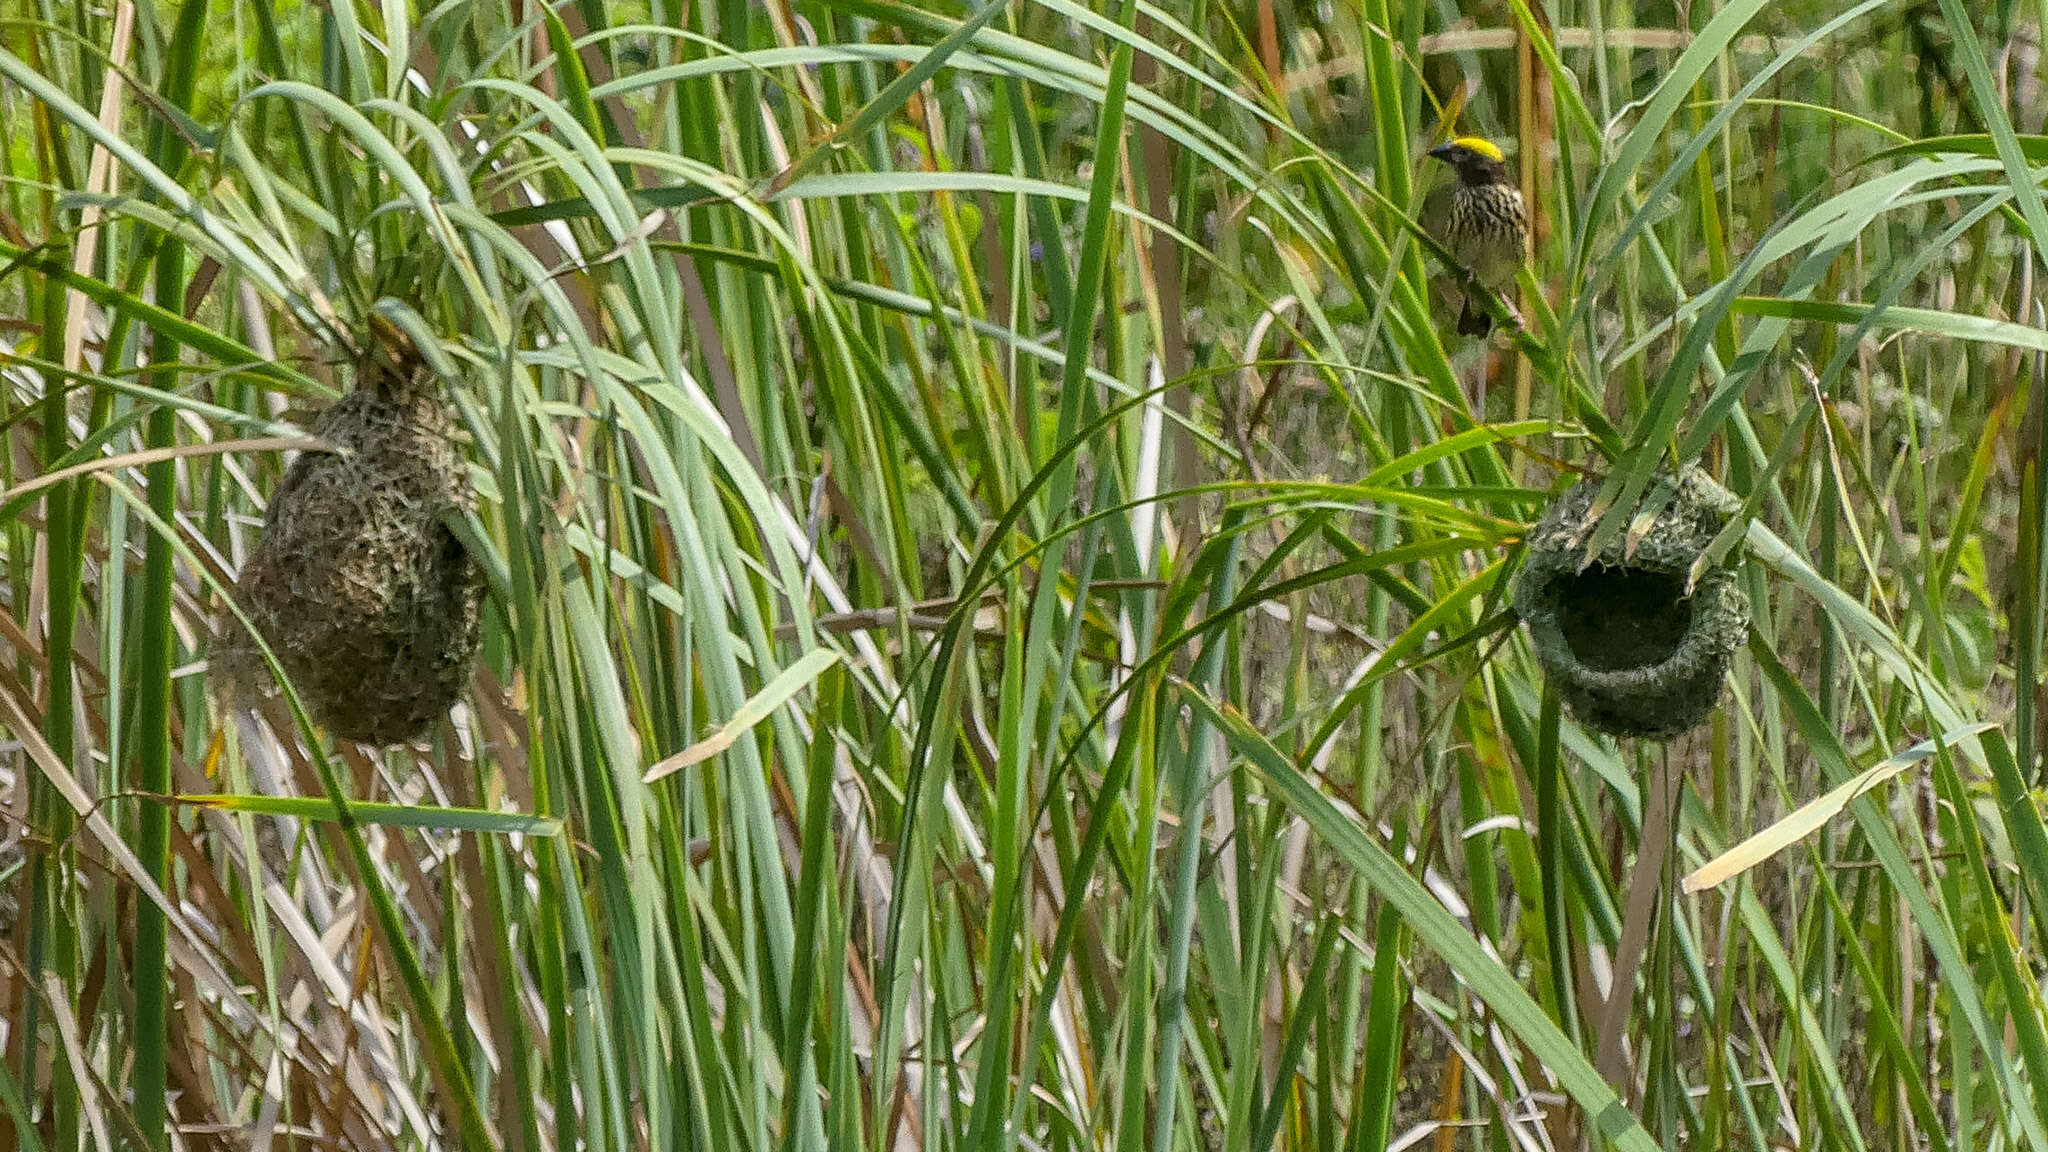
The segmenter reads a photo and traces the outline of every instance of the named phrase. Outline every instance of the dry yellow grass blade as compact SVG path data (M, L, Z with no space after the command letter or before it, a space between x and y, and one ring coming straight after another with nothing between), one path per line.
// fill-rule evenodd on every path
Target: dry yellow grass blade
M270 437L214 442L144 450L97 458L33 477L0 493L1 503L78 476L146 465L168 459L181 459L241 452L252 453L322 449L330 446L324 441L314 437Z
M747 731L766 718L839 659L838 654L826 649L813 649L782 672L752 698L725 724L709 737L655 764L643 775L643 783L652 783L728 749Z
M1911 767L1931 758L1937 752L1997 727L1987 721L1958 729L1918 744L1883 761L1810 802L1687 875L1682 882L1682 891L1691 893L1714 887L1736 876L1819 829L1851 801Z

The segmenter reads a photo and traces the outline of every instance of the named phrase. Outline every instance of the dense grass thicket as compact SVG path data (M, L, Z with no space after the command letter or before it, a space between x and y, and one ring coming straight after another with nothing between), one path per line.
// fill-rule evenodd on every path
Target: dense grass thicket
M8 0L0 47L0 1148L1123 1150L2048 1152L2048 832L2043 822L2044 370L2048 370L2048 146L2039 1L1179 0L447 0ZM425 741L379 750L332 739L287 695L247 711L224 704L208 661L271 493L371 344L402 331L445 376L479 507L448 522L487 574L482 659L462 701ZM1666 745L1591 733L1547 689L1509 593L1531 523L1581 476L1605 477L1588 549L1637 533L1676 463L1702 466L1741 506L1709 558L1736 563L1751 622L1712 722ZM1484 342L1451 336L1448 276L1408 219L1438 173L1427 148L1469 132L1505 145L1536 224L1514 326Z

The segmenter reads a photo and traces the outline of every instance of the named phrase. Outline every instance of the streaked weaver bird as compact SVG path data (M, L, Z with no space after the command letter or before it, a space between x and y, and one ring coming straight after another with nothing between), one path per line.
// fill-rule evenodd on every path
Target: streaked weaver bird
M1456 179L1433 190L1425 200L1417 222L1485 289L1495 292L1512 285L1526 252L1528 236L1527 214L1522 194L1510 180L1500 148L1482 137L1460 137L1433 149L1429 155L1452 166ZM1486 336L1493 327L1492 315L1466 295L1456 327L1460 335Z

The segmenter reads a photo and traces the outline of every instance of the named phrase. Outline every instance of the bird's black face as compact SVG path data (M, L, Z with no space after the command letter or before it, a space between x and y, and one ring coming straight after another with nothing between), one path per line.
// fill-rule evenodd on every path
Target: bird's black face
M1433 148L1429 155L1452 166L1463 183L1470 185L1505 182L1506 174L1505 165L1501 160L1484 154L1464 144L1454 141Z

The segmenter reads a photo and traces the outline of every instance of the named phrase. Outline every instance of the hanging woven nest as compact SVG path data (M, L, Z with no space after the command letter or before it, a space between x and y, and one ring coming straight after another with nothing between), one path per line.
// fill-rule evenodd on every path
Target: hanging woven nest
M1689 588L1693 567L1723 528L1735 506L1729 495L1696 469L1688 468L1675 482L1668 472L1659 476L1638 507L1662 505L1646 528L1636 523L1591 558L1583 550L1597 517L1590 517L1601 478L1585 478L1553 503L1528 539L1528 557L1515 585L1515 600L1547 679L1578 722L1613 735L1668 740L1702 723L1718 705L1728 664L1747 634L1747 607L1731 564L1709 566Z
M450 438L455 424L437 377L398 328L387 323L376 326L377 339L357 358L355 388L318 418L313 430L331 449L304 452L293 462L269 503L263 534L239 575L237 599L275 654L312 716L340 738L381 746L415 740L447 713L470 676L479 643L480 571L442 517L476 507L463 460ZM232 700L270 697L278 692L270 670L232 613L223 612L213 662Z

